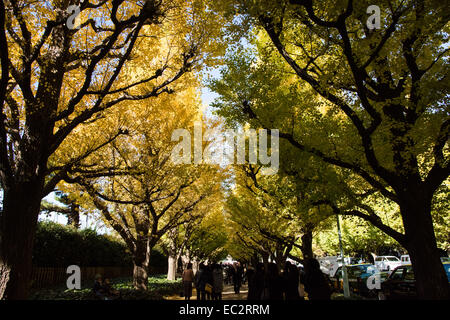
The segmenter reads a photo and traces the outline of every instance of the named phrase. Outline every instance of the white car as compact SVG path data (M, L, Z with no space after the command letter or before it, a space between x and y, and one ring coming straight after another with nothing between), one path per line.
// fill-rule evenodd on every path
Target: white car
M402 264L403 265L407 265L411 264L410 257L409 255L402 255L400 259Z
M329 257L324 257L316 259L319 261L322 272L330 276L334 276L334 275L339 267L342 266L342 258L337 256L327 256ZM356 264L360 261L359 260L353 257L345 257L345 264L348 265L352 264Z
M291 264L296 266L297 267L302 267L303 269L303 265L300 263L292 259L288 258L287 257L286 262L290 262Z
M402 263L402 265L408 265L412 264L409 255L402 255L400 259ZM450 262L450 257L441 257L441 262Z
M329 275L330 274L330 270L327 268L323 266L320 266L320 269L322 272L323 273L326 275Z
M394 256L377 256L375 259L375 265L378 270L383 271L390 271L397 267L402 265L402 261L398 258Z

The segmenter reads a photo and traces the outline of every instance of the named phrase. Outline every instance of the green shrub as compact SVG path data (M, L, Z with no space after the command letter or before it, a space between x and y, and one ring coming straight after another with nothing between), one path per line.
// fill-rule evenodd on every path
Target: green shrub
M148 283L148 291L138 291L133 288L131 278L120 278L112 279L112 287L120 292L123 300L162 300L166 296L177 294L182 290L182 284L180 280L176 281L170 281L166 279L166 274L149 277ZM82 289L78 290L69 290L62 286L52 288L42 289L34 291L30 297L31 300L95 300L97 299L92 292L92 281L86 281L82 283Z
M162 253L161 249L157 248L154 248L151 253L150 258L150 268L149 272L152 274L159 274L167 272L168 268L168 259L166 255Z
M131 256L127 250L126 245L119 241L110 239L105 235L99 235L93 230L88 229L79 231L69 226L65 226L52 222L40 222L38 224L33 251L33 265L37 267L66 267L73 264L87 267L94 266L98 267L107 266L121 266L126 267L132 265L132 261Z

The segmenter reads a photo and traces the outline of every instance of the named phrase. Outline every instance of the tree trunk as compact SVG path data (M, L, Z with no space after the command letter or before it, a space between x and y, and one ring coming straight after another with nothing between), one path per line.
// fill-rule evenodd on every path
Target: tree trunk
M265 253L261 253L263 261L265 271L267 274L268 269L269 261L268 262L269 258L269 254Z
M133 260L134 264L133 275L133 285L135 289L145 291L148 289L148 272L150 256L151 249L148 245L148 241L144 239L139 237L136 243L136 248L134 254Z
M283 253L283 250L280 245L276 250L275 253L275 262L277 266L279 272L280 272L285 269L284 268L287 256L286 257Z
M400 206L405 231L406 241L406 245L412 264L415 276L418 297L422 299L442 300L446 300L450 299L448 280L443 266L437 246L431 215L431 197L426 198L420 191L415 194L410 193L402 199Z
M148 288L148 267L149 266L144 263L140 264L134 264L133 275L133 287L138 290L146 291Z
M176 274L178 263L178 258L171 255L169 255L168 260L168 270L167 279L171 281L177 280L176 279Z
M189 257L188 257L184 254L180 254L179 257L178 261L181 261L182 269L183 270L185 270L186 269L188 264L191 263L193 266L193 261L190 260Z
M27 299L29 292L31 279L32 253L40 206L41 197L43 186L43 179L36 179L17 184L12 188L5 188L4 192L3 211L0 220L0 299L17 300Z
M196 273L198 272L199 268L199 266L200 262L196 259L192 261L193 268L193 272Z
M70 208L70 213L68 216L68 220L67 225L71 225L77 229L81 228L80 227L80 218L79 205L75 203L71 203Z
M308 231L303 234L301 238L302 242L301 246L302 256L303 254L303 259L313 258L313 254L312 243L313 236L311 231Z
M259 259L257 253L254 253L251 258L250 262L252 266L257 267L255 266L259 263Z
M275 263L277 266L279 272L284 269L284 267L285 261L283 261L283 257L281 256L276 256L275 259Z

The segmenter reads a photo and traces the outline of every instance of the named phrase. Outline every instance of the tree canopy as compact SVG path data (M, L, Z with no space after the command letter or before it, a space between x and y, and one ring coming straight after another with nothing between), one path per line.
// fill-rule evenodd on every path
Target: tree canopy
M342 216L344 251L357 255L397 250L410 253L419 297L430 299L448 299L450 292L438 249L449 249L450 118L449 107L449 13L445 1L391 0L368 1L340 0L251 0L35 1L9 0L0 2L0 186L3 194L0 215L0 298L25 299L29 292L33 246L39 213L57 211L69 216L73 225L79 227L79 212L96 212L110 229L125 242L134 262L134 288L146 290L151 249L160 244L176 264L181 254L190 259L216 261L229 254L240 260L273 259L281 269L287 257L298 260L337 252L335 218ZM270 142L269 154L280 154L279 170L267 176L265 162L235 161L229 166L197 160L195 149L206 150L213 142L195 138L199 121L203 132L210 128L214 135L223 134L227 128L235 128L238 136L245 130L268 130ZM192 137L188 157L176 162L176 133L180 129ZM217 119L202 104L202 91L206 85L218 97L211 105ZM58 191L62 206L42 201L43 197ZM216 69L218 76L205 81L205 73ZM234 140L231 146L212 148L220 153L240 143Z

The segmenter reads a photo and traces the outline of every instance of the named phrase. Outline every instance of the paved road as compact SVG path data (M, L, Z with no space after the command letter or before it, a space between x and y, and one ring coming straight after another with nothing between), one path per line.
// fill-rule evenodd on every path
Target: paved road
M222 294L222 300L246 300L247 298L248 290L247 285L242 286L239 294L235 294L234 289L232 285L224 285L224 290ZM184 300L184 297L180 297L179 295L174 295L176 296L168 296L164 298L167 300ZM195 287L193 290L193 295L190 300L197 300L197 295Z

